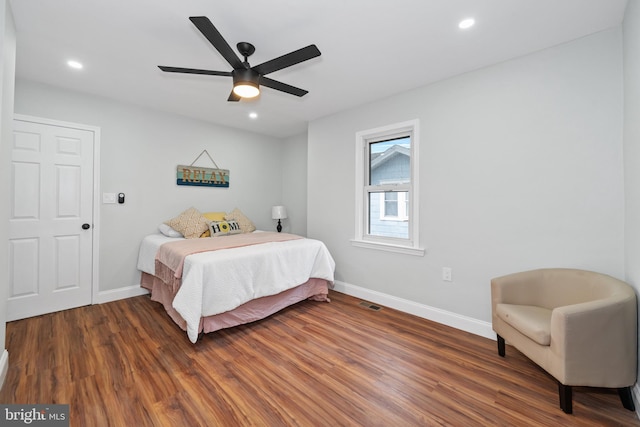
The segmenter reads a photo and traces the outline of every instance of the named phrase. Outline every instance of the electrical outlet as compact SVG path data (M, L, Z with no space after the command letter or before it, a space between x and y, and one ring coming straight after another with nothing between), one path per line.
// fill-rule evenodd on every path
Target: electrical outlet
M452 268L448 267L443 267L442 270L442 280L444 281L451 282L452 280Z

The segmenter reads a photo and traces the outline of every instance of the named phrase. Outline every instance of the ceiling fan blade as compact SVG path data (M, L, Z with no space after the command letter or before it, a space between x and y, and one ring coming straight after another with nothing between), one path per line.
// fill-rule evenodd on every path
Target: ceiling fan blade
M232 90L227 100L227 101L232 102L237 102L241 100L241 97L239 96Z
M301 97L307 94L308 91L286 84L263 76L260 79L260 84L267 87L287 93Z
M245 68L242 61L238 57L233 50L207 17L200 16L198 17L191 17L189 18L192 22L234 69L240 69Z
M308 46L263 63L252 68L260 74L263 75L268 74L313 58L322 55L317 46L313 44Z
M175 67L163 66L158 66L162 71L169 72L177 73L198 74L219 76L232 76L231 72L206 70L186 68Z

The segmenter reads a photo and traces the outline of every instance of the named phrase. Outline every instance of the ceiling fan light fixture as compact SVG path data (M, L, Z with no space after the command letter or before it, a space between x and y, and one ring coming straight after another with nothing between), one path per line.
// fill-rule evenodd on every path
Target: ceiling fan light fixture
M241 83L234 85L233 92L237 95L243 98L252 98L258 96L260 92L257 84L250 82L241 82Z
M258 96L260 92L259 87L259 75L251 69L232 70L233 82L234 80L233 92L238 96L245 98L252 98Z

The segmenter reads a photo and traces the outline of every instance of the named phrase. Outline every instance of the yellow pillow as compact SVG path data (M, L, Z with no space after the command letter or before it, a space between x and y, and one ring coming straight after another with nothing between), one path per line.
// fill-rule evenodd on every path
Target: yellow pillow
M226 213L224 212L207 212L202 214L202 215L210 221L224 221Z

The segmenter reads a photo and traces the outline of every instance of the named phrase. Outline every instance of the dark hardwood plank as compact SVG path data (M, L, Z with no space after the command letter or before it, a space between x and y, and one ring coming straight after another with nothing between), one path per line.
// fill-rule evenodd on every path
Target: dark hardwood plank
M267 426L306 426L329 425L359 426L492 425L545 426L640 425L634 413L623 408L616 390L574 387L573 415L564 414L559 408L556 381L512 347L508 346L506 359L498 356L495 342L388 308L376 312L359 305L360 300L332 291L332 303L302 302L261 321L206 335L193 345L160 306L144 296L7 323L7 345L11 363L0 397L1 403L69 403L72 426Z

